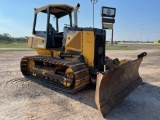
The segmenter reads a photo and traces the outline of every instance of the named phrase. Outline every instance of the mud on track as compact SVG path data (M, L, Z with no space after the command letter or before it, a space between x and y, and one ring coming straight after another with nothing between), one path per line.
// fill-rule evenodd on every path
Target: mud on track
M96 108L94 101L94 88L89 86L89 87L74 94L69 94L62 92L53 89L51 85L46 83L40 82L34 82L22 76L19 69L19 65L20 59L24 56L35 55L36 53L32 51L30 52L0 52L0 105L0 119L7 119L11 120L18 119L22 120L35 119L48 119L46 120L55 119L91 119L99 120L101 119L116 120L114 119L127 120L135 120L135 119L139 120L143 119L148 120L152 119L156 120L160 119L160 113L159 115L160 107L160 75L159 77L160 69L160 50L144 50L149 53L141 65L140 70L140 74L144 82L143 84L139 86L136 90L125 99L122 104L119 105L105 118L102 117ZM135 59L137 54L138 54L144 51L140 50L132 50L130 51L107 51L106 53L109 57L113 58L117 57L121 59Z

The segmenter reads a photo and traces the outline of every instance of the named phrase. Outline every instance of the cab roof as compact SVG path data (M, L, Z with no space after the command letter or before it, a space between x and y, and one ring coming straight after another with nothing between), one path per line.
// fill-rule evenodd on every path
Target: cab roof
M74 8L73 6L70 6L66 4L49 4L49 5L39 8L35 9L35 14L39 13L40 12L47 13L47 10L49 7L51 12L49 13L52 14L59 18L64 16L68 14L73 12Z

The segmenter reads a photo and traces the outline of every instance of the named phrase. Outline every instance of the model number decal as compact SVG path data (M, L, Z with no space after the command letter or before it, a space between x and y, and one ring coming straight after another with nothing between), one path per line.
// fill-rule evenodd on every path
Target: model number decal
M38 45L40 44L36 45L39 47L37 48L44 48L46 46L42 45Z

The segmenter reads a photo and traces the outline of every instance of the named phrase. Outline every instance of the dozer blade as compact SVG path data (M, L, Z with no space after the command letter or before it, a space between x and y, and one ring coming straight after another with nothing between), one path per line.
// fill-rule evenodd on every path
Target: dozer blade
M109 114L114 107L118 104L122 102L135 88L142 83L142 79L140 78L138 70L141 62L142 62L143 58L143 56L138 56L138 59L131 61L125 63L114 68L103 74L99 73L97 76L96 90L95 101L98 109L102 114L104 117Z

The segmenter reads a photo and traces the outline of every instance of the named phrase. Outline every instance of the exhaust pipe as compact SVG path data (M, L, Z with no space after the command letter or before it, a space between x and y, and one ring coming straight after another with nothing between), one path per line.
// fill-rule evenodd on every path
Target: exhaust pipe
M74 27L78 27L78 17L77 13L79 9L80 5L79 2L74 8Z

